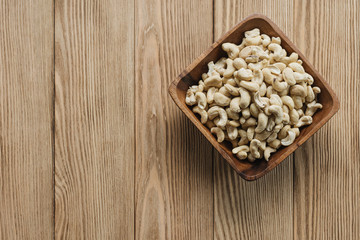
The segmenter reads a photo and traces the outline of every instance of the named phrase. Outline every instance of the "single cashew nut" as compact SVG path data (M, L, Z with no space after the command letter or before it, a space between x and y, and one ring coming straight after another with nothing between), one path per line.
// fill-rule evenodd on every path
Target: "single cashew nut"
M288 146L292 144L294 142L296 135L294 131L290 129L290 130L287 131L287 135L288 134L286 138L285 136L285 138L281 140L281 144L284 146Z
M226 128L227 133L230 140L235 140L238 136L238 132L237 128L232 126L228 125Z
M204 124L209 128L207 129L210 129L217 126L215 124L213 121L209 120Z
M284 55L282 51L282 47L279 44L275 43L270 43L268 46L268 48L269 50L274 52L273 56L276 61L279 61ZM285 55L286 57L286 54Z
M264 157L266 161L270 161L269 160L271 153L276 152L276 149L275 149L271 147L266 147L264 151Z
M228 97L227 97L221 93L220 92L216 92L214 95L214 101L217 105L222 106L228 106L230 103L231 99Z
M239 96L239 92L238 88L235 87L227 83L227 84L224 85L224 86L228 93L229 93L233 96Z
M302 98L301 96L292 96L293 102L294 100L294 105L295 109L299 109L302 108L303 105Z
M241 99L240 97L236 97L232 99L230 103L230 107L231 111L236 112L234 113L239 113L241 111L240 104Z
M254 100L255 104L259 109L263 109L264 108L268 105L266 101L265 102L265 98L261 97L260 96L259 92L256 92L254 95Z
M285 64L281 62L276 62L278 63L274 63L273 66L277 67L280 71L280 72L284 72L282 71L286 68L286 64Z
M315 94L311 86L307 86L307 94L306 99L305 97L306 102L311 102L315 100Z
M265 82L263 82L260 86L259 90L259 94L262 98L263 97L265 96L267 91L267 87Z
M207 102L208 104L212 104L214 101L214 95L217 90L217 89L218 88L212 87L208 89L207 94Z
M226 60L226 65L227 65L226 69L223 75L225 77L231 77L235 71L235 67L233 65L233 60L229 59Z
M280 131L283 127L283 123L281 123L276 125L275 125L273 129L273 132L277 133L281 132Z
M254 76L252 80L254 82L258 84L259 86L263 84L263 74L261 70L254 70ZM266 85L265 86L266 88Z
M206 108L207 104L207 99L206 95L202 92L197 92L195 95L196 100L198 104L199 108L204 109Z
M283 81L284 82L279 82L281 81L277 78L274 78L272 84L273 89L275 89L275 90L280 92L286 90L286 89L288 86L287 82Z
M241 129L239 130L238 131L238 136L240 136L240 139L238 143L239 146L243 145L248 144L249 140L248 141L247 131Z
M186 94L185 101L186 104L190 106L194 105L195 103L196 105L197 100L196 102L195 94L189 89Z
M289 96L283 96L281 97L282 103L288 107L290 111L294 109L294 103L293 99Z
M249 118L245 121L246 122L242 124L242 128L246 129L247 128L252 126L256 126L257 122L255 118Z
M233 120L229 121L228 120L228 125L231 126L235 127L236 128L240 126L240 125L239 121Z
M278 139L282 140L283 139L287 136L287 131L291 129L291 126L289 125L285 125L280 131L278 134Z
M271 41L269 36L265 34L261 34L262 42L263 47L267 47L269 45Z
M274 117L270 117L268 121L268 123L266 129L266 130L270 132L274 129L275 125L275 121Z
M231 97L231 95L225 87L226 86L222 86L219 90L218 92L222 94L227 97Z
M247 137L250 142L254 137L255 132L255 128L253 127L249 127L247 130Z
M241 87L239 88L240 98L241 96L240 107L243 108L247 108L249 105L251 101L251 97L249 92L245 89Z
M217 127L213 127L212 129L211 127L211 133L215 134L217 136L217 140L219 143L223 142L225 138L225 134L223 130L221 128Z
M260 36L260 30L258 28L254 28L254 29L247 31L245 31L245 38L253 38L259 36Z
M256 129L255 127L255 132L258 133L260 133L264 131L267 125L268 121L268 117L265 113L261 112L260 114L259 112L258 119L258 123Z
M208 111L208 117L211 121L212 120L216 117L219 116L220 120L217 125L221 127L225 127L226 124L228 119L226 111L224 109L217 106L213 106L215 107L211 107Z
M294 52L288 57L283 57L282 60L284 63L288 64L292 62L296 62L298 59L298 54Z
M297 123L298 122L300 117L298 112L294 109L292 109L291 111L290 109L289 115L291 124L293 124L293 125Z
M285 81L286 83L287 81L288 85L292 86L296 84L296 79L295 81L293 70L291 68L287 67L283 70L282 74Z
M254 92L258 91L259 89L259 85L257 83L253 82L244 81L240 81L240 86L244 88L249 91Z
M278 67L274 65L271 65L266 68L269 69L271 74L280 75L281 73L281 71Z
M206 87L215 87L220 88L222 85L222 81L220 76L218 75L213 75L215 76L211 76L204 80L204 83Z
M221 75L223 75L225 71L226 62L226 58L222 57L224 58L220 58L214 65L214 68L216 71L217 72Z
M275 140L276 138L277 140L277 133L274 132L272 133L271 134L267 139L266 141L269 142L271 142Z
M305 115L308 116L313 116L315 112L319 109L322 109L323 106L321 105L323 104L317 103L314 101L312 102L308 104L307 103L307 108L305 112Z
M233 149L232 152L233 154L237 154L239 152L248 152L250 151L249 147L245 145L240 145L242 146L239 146Z
M234 76L240 80L251 80L253 77L252 71L249 69L242 68L240 69L234 73Z
M303 126L308 125L312 123L312 117L310 116L302 116L299 120L294 126L298 128L302 127Z
M297 138L300 134L300 132L299 128L292 128L292 132L293 130Z
M246 108L242 110L242 116L246 119L250 118L251 115L250 110L249 108Z
M271 72L269 68L263 68L262 71L264 79L265 82L270 85L272 84L273 80L275 77Z
M260 141L265 141L272 133L273 132L269 132L265 130L266 131L264 131L260 133L256 133L254 137L254 138L259 140Z
M239 113L237 113L231 110L231 108L226 108L226 112L229 119L230 118L234 120L239 120L240 116Z
M252 139L254 140L251 140L250 145L250 153L256 158L260 158L260 155L259 148L261 144L262 143L258 140L256 139Z
M253 117L258 118L258 116L260 112L259 108L257 107L255 103L252 103L249 108L250 112L250 113Z
M279 139L275 139L274 141L268 143L269 146L273 148L277 149L281 147L281 141Z
M268 107L268 111L269 113L274 115L275 117L275 123L278 124L282 122L283 118L283 112L281 107L276 105L273 105Z
M255 55L250 55L244 59L246 60L245 61L248 63L257 63L259 60L259 56Z
M282 100L279 95L275 94L271 94L273 95L270 95L270 103L271 105L275 105L282 106L283 104Z
M208 121L208 112L207 114L206 110L202 109L198 106L196 106L191 110L195 113L199 114L201 117L201 123L204 124Z
M231 43L223 43L222 45L222 49L227 52L227 53L229 57L229 58L234 59L237 57L238 57L240 51L238 47L235 44Z
M293 62L288 64L291 69L295 72L301 73L305 73L305 71L303 67L298 63L297 62Z
M236 69L247 68L247 64L244 59L239 57L239 58L234 59L233 64L233 65Z
M293 95L304 97L306 97L307 93L306 89L302 86L298 84L295 85L290 87L290 94Z

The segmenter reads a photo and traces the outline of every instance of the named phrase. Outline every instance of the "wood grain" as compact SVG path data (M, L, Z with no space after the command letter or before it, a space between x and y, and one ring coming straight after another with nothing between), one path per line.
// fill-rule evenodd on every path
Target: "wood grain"
M337 115L331 120L309 141L295 153L294 178L294 239L360 239L360 179L359 175L360 165L359 157L360 141L359 127L360 123L360 89L359 85L360 73L359 69L360 49L359 39L360 35L360 22L359 1L322 1L298 1L293 7L298 10L294 16L294 22L298 27L294 27L295 43L312 62L328 81L340 98L341 106Z
M136 191L135 195L136 209L136 239L213 239L213 191L212 168L212 156L210 144L205 139L176 107L167 92L168 86L173 78L196 57L212 43L212 1L185 1L137 0L135 6L136 11L135 50L136 72Z
M239 177L225 162L217 152L214 156L214 235L215 239L289 239L293 238L293 207L292 193L293 189L292 180L292 157L286 160L269 174L255 182L246 182ZM255 12L261 13L271 18L285 33L291 40L292 36L292 24L293 6L292 1L273 1L269 2L257 1L237 1L215 0L215 25L214 29L215 39L219 38L220 36L243 18Z
M134 221L134 126L134 3L130 1L107 0L103 1L68 1L56 1L55 9L56 37L55 83L56 87L55 120L55 165L55 194L55 239L134 239Z
M51 239L53 235L53 187L52 128L53 118L53 38L54 34L53 9L53 1L39 0L32 1L0 1L0 123L0 239Z

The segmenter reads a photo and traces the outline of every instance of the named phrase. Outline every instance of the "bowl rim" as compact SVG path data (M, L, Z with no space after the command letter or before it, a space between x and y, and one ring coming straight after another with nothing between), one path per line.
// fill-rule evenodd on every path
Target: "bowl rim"
M168 91L173 100L180 109L192 122L222 156L231 167L244 179L248 181L256 180L265 175L277 166L279 165L299 147L320 129L340 108L340 103L338 98L333 90L327 82L295 45L281 30L274 22L264 15L256 13L251 15L250 15L242 20L228 31L212 44L203 52L190 64L171 82ZM193 118L191 109L183 102L178 98L176 89L177 90L179 82L191 72L196 67L202 62L205 57L213 51L215 47L216 47L229 37L232 33L244 24L253 19L261 19L267 22L274 30L274 31L280 35L281 39L288 43L294 52L296 52L306 65L313 71L324 86L334 103L330 107L330 112L317 122L310 133L300 139L296 144L294 149L288 153L284 154L279 161L275 162L269 163L265 169L255 174L249 175L237 168L233 162L234 156L229 156L229 154L223 150L221 145L218 142L214 143L213 136L210 132L210 130L203 125L198 118Z

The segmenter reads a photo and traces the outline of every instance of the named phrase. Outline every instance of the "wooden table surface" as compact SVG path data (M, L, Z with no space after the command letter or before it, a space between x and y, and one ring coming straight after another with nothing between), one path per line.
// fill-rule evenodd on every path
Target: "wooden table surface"
M0 0L0 239L244 239L360 239L360 1L354 0L285 0L257 1L208 0L194 1L136 0L132 1L118 0L91 1L79 0L43 0L21 1ZM235 173L175 105L166 91L173 78L213 42L243 18L255 12L264 14L273 20L303 52L334 89L341 102L340 111L316 134L272 172L255 182L246 182Z

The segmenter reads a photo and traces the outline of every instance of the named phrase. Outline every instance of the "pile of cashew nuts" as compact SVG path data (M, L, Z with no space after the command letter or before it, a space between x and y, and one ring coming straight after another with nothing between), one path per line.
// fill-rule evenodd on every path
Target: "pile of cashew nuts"
M260 34L260 30L256 28L250 31L245 32L245 37L240 45L229 43L222 44L222 49L227 52L228 58L221 58L216 63L212 61L208 63L208 72L202 74L202 78L197 85L191 86L186 93L186 104L192 106L192 111L200 116L201 123L206 125L217 138L217 142L230 141L233 147L232 152L240 160L247 160L251 162L264 158L268 161L271 154L281 147L291 145L300 133L299 128L312 123L312 117L317 110L322 108L321 104L317 102L317 96L320 92L320 88L312 85L314 81L312 76L305 72L297 53L292 53L288 56L286 50L281 47L281 40L278 36L270 38L267 34Z

